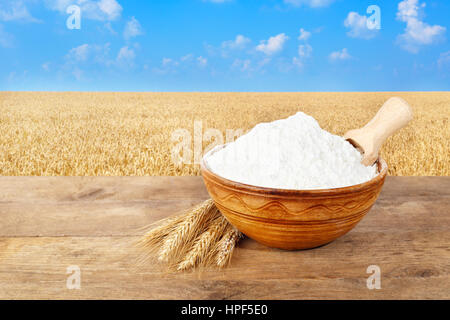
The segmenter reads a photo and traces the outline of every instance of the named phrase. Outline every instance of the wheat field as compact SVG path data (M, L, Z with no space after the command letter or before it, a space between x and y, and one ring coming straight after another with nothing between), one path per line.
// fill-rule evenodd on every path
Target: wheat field
M448 117L450 113L450 92L351 93L61 93L39 92L0 92L0 175L39 176L56 176L189 175L199 175L199 166L195 164L175 165L171 153L177 143L172 136L176 129L184 129L194 141L194 122L201 123L200 135L212 128L226 137L226 130L248 130L258 123L284 118L301 111L315 117L323 128L335 134L342 135L350 129L362 126L373 116L384 101L391 96L400 96L410 103L414 111L414 119L409 126L387 141L382 150L382 155L388 163L390 175L448 176L450 171L450 153L449 149L450 133ZM204 141L200 148L205 149L209 143Z

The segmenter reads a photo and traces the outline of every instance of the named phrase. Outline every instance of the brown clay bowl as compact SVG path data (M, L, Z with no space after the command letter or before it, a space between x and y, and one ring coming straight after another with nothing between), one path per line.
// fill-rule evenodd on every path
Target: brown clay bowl
M210 171L204 159L201 164L201 172L208 191L218 208L231 224L247 236L269 247L291 250L313 248L326 244L349 232L365 215L369 211L379 195L387 173L387 163L380 157L377 162L378 175L368 182L352 186L332 189L310 190L295 190L264 188L231 181L217 175ZM215 152L220 148L216 148L210 152Z

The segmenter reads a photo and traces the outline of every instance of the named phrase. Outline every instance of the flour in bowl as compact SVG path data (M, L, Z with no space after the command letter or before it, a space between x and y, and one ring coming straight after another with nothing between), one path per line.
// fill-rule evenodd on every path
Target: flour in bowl
M210 151L204 158L209 170L222 177L233 181L256 186L272 188L306 190L336 188L359 184L372 179L377 173L376 165L368 167L361 164L362 156L351 144L341 137L332 134L322 129L314 118L300 112L286 119L279 120L269 123L260 123L247 133L223 148L219 147Z

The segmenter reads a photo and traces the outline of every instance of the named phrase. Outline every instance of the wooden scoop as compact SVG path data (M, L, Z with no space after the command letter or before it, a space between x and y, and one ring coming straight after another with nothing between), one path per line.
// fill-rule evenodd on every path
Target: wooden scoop
M387 138L408 124L413 119L413 113L411 108L406 101L398 97L394 97L387 100L370 122L360 129L350 130L343 137L348 141L363 154L362 164L366 166L370 166L374 164L378 158L379 151L382 145Z

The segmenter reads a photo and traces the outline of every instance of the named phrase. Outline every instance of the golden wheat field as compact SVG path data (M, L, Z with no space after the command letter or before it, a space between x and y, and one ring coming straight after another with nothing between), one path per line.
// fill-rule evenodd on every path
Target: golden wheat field
M96 93L0 92L0 175L30 175L35 176L64 175L77 176L118 175L199 175L199 166L194 164L176 165L172 159L172 150L177 144L172 135L181 129L190 135L194 149L194 135L206 134L202 145L195 147L204 149L214 142L229 141L226 136L228 131L239 129L248 130L258 123L284 118L298 111L302 111L316 118L323 128L335 134L342 135L346 130L362 126L371 118L386 99L395 95L406 99L413 108L415 117L409 126L387 141L382 150L382 155L387 161L390 175L450 175L449 127L450 92L428 93L415 92L405 93ZM197 120L197 130L194 134L194 124Z

